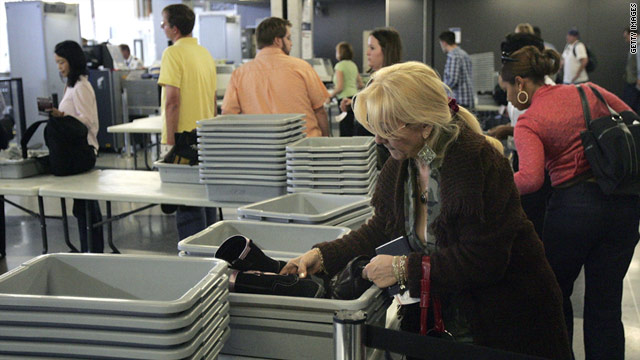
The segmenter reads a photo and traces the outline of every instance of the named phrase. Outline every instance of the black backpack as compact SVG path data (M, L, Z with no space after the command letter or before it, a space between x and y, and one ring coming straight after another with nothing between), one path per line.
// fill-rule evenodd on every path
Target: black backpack
M627 194L640 195L640 118L634 111L623 111L619 113L609 106L605 99L595 87L587 86L608 109L610 114L592 120L590 108L585 92L586 87L576 85L580 96L584 115L586 130L580 133L585 155L598 184L605 194Z
M49 151L48 163L49 171L56 176L62 176L73 175L88 171L95 167L96 157L94 147L88 144L87 138L88 130L86 126L77 119L71 116L66 116L62 117L51 117L47 120L38 121L30 125L21 141L23 147L27 144L39 126L44 123L48 123L44 130L44 138Z
M583 43L587 52L588 62L585 68L585 69L588 73L592 72L596 69L597 65L597 60L595 54ZM573 47L573 53L574 57L577 57L575 48L580 42L578 41Z

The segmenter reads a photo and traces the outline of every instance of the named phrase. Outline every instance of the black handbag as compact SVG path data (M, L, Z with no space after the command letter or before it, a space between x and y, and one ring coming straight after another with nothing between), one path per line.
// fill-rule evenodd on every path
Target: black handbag
M30 125L21 141L22 148L25 148L31 138L41 124L46 124L44 131L44 139L49 151L49 156L42 159L48 163L47 167L52 174L56 176L63 176L79 174L90 170L94 168L96 160L96 155L94 147L89 144L87 139L88 133L87 127L80 121L74 117L69 115L62 117L55 117L51 116L48 120L37 121Z
M166 163L195 165L198 164L197 137L197 132L195 128L191 131L184 131L179 133L175 132L175 144L166 156L165 155L164 162Z
M590 108L583 86L576 85L581 99L586 125L586 130L580 133L585 155L590 165L597 182L602 191L606 194L640 194L640 118L634 111L625 111L618 113L610 107L598 90L591 86L588 86L598 99L606 105L611 114L591 120Z
M332 278L330 284L330 293L332 299L351 300L359 298L365 291L371 287L372 282L363 278L362 275L362 271L366 265L370 262L371 258L365 255L361 255L354 258L346 265L344 269Z

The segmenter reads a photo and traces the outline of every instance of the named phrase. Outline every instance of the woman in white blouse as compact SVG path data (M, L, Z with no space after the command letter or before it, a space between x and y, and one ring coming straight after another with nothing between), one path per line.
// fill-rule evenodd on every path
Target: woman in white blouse
M99 147L97 139L99 124L96 99L94 91L88 80L88 73L85 54L79 44L70 40L56 44L54 57L61 76L66 79L66 84L64 94L58 108L51 109L51 116L56 117L72 116L84 124L88 130L88 144L94 147L94 151L97 157ZM91 223L95 223L102 220L98 202L94 200L74 200L73 213L78 222L81 246L81 251L87 252L86 214L85 207L90 206ZM104 245L102 227L93 228L93 248L95 252L102 252Z

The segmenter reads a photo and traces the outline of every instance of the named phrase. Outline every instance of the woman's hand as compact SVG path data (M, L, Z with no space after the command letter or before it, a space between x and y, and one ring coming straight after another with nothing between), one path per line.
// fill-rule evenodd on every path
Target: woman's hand
M392 264L394 256L388 255L379 255L371 259L370 263L364 268L362 274L363 278L367 279L374 282L374 284L380 288L385 288L398 283L394 273Z
M499 140L503 140L507 139L508 136L513 136L513 134L514 128L509 124L503 124L505 125L500 125L493 128L487 131L487 135L491 136L498 139Z
M340 110L343 112L347 112L348 108L350 107L352 103L352 99L346 98L344 98L340 103Z
M298 274L301 278L305 278L309 274L314 274L318 272L322 269L322 263L320 255L318 254L319 250L316 248L307 252L302 255L291 260L284 266L280 272L280 275L294 274Z
M51 113L51 116L56 117L63 117L65 116L64 112L62 112L55 108L51 108L47 110L47 111Z

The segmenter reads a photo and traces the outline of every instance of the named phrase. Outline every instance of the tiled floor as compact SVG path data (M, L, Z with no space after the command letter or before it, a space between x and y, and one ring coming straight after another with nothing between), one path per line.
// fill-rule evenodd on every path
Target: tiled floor
M114 225L114 241L122 253L147 253L177 255L178 236L175 226L175 216L164 214L156 207L118 221ZM38 220L27 215L10 205L6 205L7 256L0 261L0 274L5 272L34 257L41 253L40 229ZM622 307L626 339L626 359L640 359L640 265L640 249L637 249L624 282L624 291ZM582 318L584 282L582 274L577 280L572 301L574 305L575 320L574 351L577 359L584 359L584 351L582 341ZM60 221L47 220L47 229L49 240L49 252L64 252L68 251L63 241L62 225ZM100 156L98 165L125 168L132 168L132 160L113 154ZM35 199L16 197L7 198L35 211L37 205ZM60 213L59 202L45 199L45 210L47 214L56 215ZM70 231L71 241L78 246L77 224L74 218L70 215ZM120 203L113 206L114 214L140 206L129 203ZM235 209L223 209L224 217L228 219L235 218ZM68 209L72 208L68 203Z

